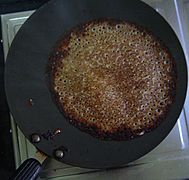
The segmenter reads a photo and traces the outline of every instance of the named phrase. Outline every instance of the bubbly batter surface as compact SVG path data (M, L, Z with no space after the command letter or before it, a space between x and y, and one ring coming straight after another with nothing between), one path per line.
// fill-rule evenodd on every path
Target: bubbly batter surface
M49 59L50 65L50 79L51 91L56 102L60 110L74 126L96 137L107 140L127 140L139 136L156 128L164 119L174 98L175 80L175 71L172 57L166 47L153 35L144 29L128 22L109 20L101 20L99 21L93 21L73 29L65 36L58 43Z

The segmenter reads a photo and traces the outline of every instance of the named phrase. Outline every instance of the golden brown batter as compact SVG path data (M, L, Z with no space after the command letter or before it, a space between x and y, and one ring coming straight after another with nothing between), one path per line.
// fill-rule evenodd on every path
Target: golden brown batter
M136 25L121 21L107 20L100 20L91 22L74 29L61 40L54 49L54 53L50 57L50 82L53 95L59 108L69 120L74 125L82 130L102 139L119 140L124 140L134 138L154 129L165 117L170 106L173 101L175 85L175 73L173 61L168 51L162 43L150 33Z

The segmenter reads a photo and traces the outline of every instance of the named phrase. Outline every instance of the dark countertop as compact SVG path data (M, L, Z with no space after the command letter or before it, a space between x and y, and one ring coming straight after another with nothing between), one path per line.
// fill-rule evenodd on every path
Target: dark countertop
M11 130L9 112L8 106L6 100L5 92L4 87L4 62L3 45L4 44L0 43L0 93L0 140L1 144L0 153L0 178L1 180L5 180L9 178L12 173L15 169L14 157L12 141L12 137ZM32 10L39 8L42 5L48 1L49 0L0 0L0 15L4 14L23 11ZM0 27L0 39L2 39L1 26Z

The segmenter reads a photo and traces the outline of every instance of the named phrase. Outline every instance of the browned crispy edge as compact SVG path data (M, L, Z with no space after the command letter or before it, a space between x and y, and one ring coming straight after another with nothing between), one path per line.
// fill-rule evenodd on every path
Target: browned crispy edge
M92 23L97 24L106 22L107 23L112 26L117 24L118 23L126 23L132 25L133 25L139 29L144 30L147 32L142 35L145 37L147 33L148 34L152 35L161 45L167 53L172 62L173 70L171 75L173 79L173 83L169 83L169 91L171 98L173 104L176 92L176 84L177 74L176 65L173 58L165 44L150 31L143 27L131 22L121 20L107 19L109 18L105 19L102 19L90 21L87 23L81 24L71 29L69 32L65 33L55 45L52 50L52 51L49 56L49 61L47 65L46 73L47 77L47 84L51 92L51 95L54 102L58 107L59 111L65 116L69 123L70 123L77 128L78 128L82 131L102 140L114 140L118 141L129 140L140 136L141 130L133 131L132 130L132 129L126 127L122 127L116 131L111 133L104 132L100 129L94 126L88 126L84 123L78 121L78 119L71 118L70 119L71 115L64 111L64 109L62 105L59 101L59 97L58 93L54 91L54 85L55 85L53 81L56 70L60 63L59 58L60 60L61 56L65 57L69 51L68 46L70 38L70 34L73 33L80 35L85 33L85 27ZM171 107L171 103L170 105L167 105L167 107L164 111L164 112L155 122L150 128L143 128L142 131L146 133L150 132L159 126L161 123L166 117ZM63 52L59 49L63 46L64 46L64 50Z

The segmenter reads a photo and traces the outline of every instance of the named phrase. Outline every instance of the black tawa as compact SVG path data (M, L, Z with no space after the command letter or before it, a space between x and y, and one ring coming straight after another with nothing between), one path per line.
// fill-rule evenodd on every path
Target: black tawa
M34 13L24 24L16 36L12 44L7 58L5 74L5 85L8 102L11 112L16 122L26 137L31 140L32 133L36 138L31 141L35 146L50 157L58 158L58 160L64 163L76 166L88 168L106 168L119 167L137 159L149 152L159 144L169 133L175 124L182 109L185 98L187 86L187 70L186 63L183 51L178 39L171 27L155 10L146 4L138 0L69 0L52 0ZM106 141L100 140L72 126L59 111L53 100L46 80L47 76L46 69L50 52L62 35L74 27L82 23L103 18L108 18L122 20L126 20L137 24L149 30L161 40L165 43L174 58L177 70L176 93L175 100L170 109L165 119L156 129L137 138L127 141ZM57 150L64 153L63 156L57 156Z

